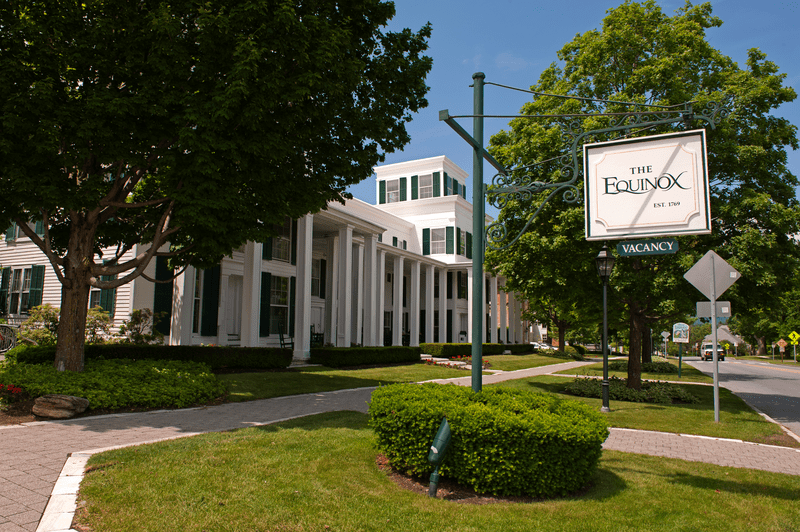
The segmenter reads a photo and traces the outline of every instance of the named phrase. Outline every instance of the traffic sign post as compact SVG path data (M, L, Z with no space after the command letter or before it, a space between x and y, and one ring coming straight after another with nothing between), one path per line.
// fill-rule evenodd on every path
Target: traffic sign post
M678 368L678 377L681 378L682 354L682 345L685 343L689 343L689 325L685 323L677 323L673 325L673 332L672 334L673 342L677 343L679 351L678 356L679 361Z
M789 336L791 342L794 347L794 361L796 364L797 360L797 356L796 349L798 342L799 339L800 341L800 335L796 331L792 331Z
M713 251L708 251L683 277L710 299L713 338L712 349L714 392L715 422L719 422L719 394L718 361L717 308L717 297L721 295L736 282L740 276L739 272Z

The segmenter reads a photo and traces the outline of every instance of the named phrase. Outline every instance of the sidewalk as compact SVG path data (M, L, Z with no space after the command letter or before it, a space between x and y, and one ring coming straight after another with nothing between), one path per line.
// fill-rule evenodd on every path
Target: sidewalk
M75 420L40 422L0 428L4 451L0 457L0 532L67 530L74 510L75 498L87 456L99 450L272 423L296 417L337 410L367 411L369 398L374 388L359 389L284 397L203 408L90 417ZM758 469L800 475L800 450L701 437L613 428L603 449L616 450L706 462L724 466ZM483 376L484 384L550 373L582 366L582 361ZM471 376L443 381L467 386L471 385Z

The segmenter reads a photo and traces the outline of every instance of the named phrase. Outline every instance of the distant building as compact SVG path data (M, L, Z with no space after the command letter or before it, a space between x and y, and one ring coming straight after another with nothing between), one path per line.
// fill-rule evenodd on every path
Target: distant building
M344 205L331 202L326 210L294 220L287 219L276 236L263 243L249 242L211 269L202 270L189 267L170 283L155 284L141 277L114 290L91 290L90 306L99 305L112 313L116 328L136 309L149 308L169 316L158 325L171 345L204 344L247 346L279 346L281 336L294 338L295 359L307 358L312 344L357 345L417 345L422 342L467 342L471 340L472 312L472 205L466 200L465 183L468 175L445 156L424 159L376 167L376 206L353 198ZM44 303L60 306L61 286L43 253L15 227L11 227L0 244L0 314L20 321L31 307ZM487 275L485 281L484 342L520 343L543 339L537 326L521 322L522 303L513 295L502 292L504 281ZM173 276L161 258L151 263L146 275L162 281Z

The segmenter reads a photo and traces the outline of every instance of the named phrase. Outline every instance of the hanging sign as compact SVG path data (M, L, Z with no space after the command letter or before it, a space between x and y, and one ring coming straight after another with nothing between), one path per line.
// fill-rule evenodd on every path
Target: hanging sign
M617 244L616 249L620 256L635 256L652 255L671 254L676 252L679 248L677 240L673 239L660 239L658 240L638 240L622 242Z
M685 132L613 141L584 145L586 236L588 240L624 239L637 236L665 236L689 234L708 234L712 231L709 204L709 190L706 153L705 129Z

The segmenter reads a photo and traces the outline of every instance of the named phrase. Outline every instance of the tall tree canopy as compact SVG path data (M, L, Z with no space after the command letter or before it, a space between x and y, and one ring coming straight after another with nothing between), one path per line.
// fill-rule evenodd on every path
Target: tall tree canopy
M631 334L628 386L640 387L641 341L651 324L693 314L692 307L702 297L682 276L708 249L714 249L744 275L730 294L737 314L747 314L753 306L764 311L790 277L779 275L780 268L800 257L797 243L791 236L800 231L800 216L794 190L799 181L786 167L786 148L798 149L796 126L770 113L777 107L796 98L794 89L784 86L785 75L757 49L750 50L744 68L714 48L705 39L705 31L723 24L712 12L710 2L695 6L689 1L672 16L665 15L655 1L628 2L608 11L601 29L580 34L557 53L560 61L547 68L531 91L589 99L566 99L541 94L522 107L521 115L543 115L631 111L638 109L617 102L670 106L692 101L696 110L712 101L723 102L732 112L714 129L707 129L713 231L711 235L679 238L680 254L619 259L610 284L612 309L625 313ZM510 129L492 137L491 153L509 168L541 162L536 180L555 182L567 180L558 161L568 147L562 140L559 120L517 118L510 123ZM523 237L515 246L487 257L513 280L554 274L549 264L560 258L575 267L572 276L587 269L560 250L542 250L543 258L529 254L530 243L539 237ZM583 262L598 252L600 245L578 237L583 218L575 215L572 228L562 224L561 236L573 239L574 257ZM545 199L541 194L530 201L511 201L499 218L521 228L520 218L527 219ZM595 295L576 287L573 301L586 311L585 299L601 297L599 279ZM580 126L586 131L608 126L612 117L585 118ZM583 210L582 202L570 204L555 196L551 210ZM670 127L630 128L633 136L668 132ZM525 293L529 299L552 298L552 293L546 289ZM535 221L531 232L550 231L551 221ZM705 128L706 124L696 121L673 127ZM538 217L553 215L545 209Z
M432 29L382 31L395 12L394 3L377 0L255 0L251 1L149 0L88 0L82 3L53 0L9 0L0 4L0 187L5 201L0 204L0 224L16 223L45 253L62 284L62 314L55 365L72 370L83 369L83 330L90 287L112 288L136 278L168 242L172 265L212 265L246 241L265 241L277 222L321 209L330 201L342 201L346 187L371 175L373 166L410 140L405 125L412 113L427 105L425 78L433 62L423 54ZM122 254L137 244L148 244L136 258L121 262ZM25 223L43 219L45 234L41 239ZM119 246L114 256L98 254L105 246Z

